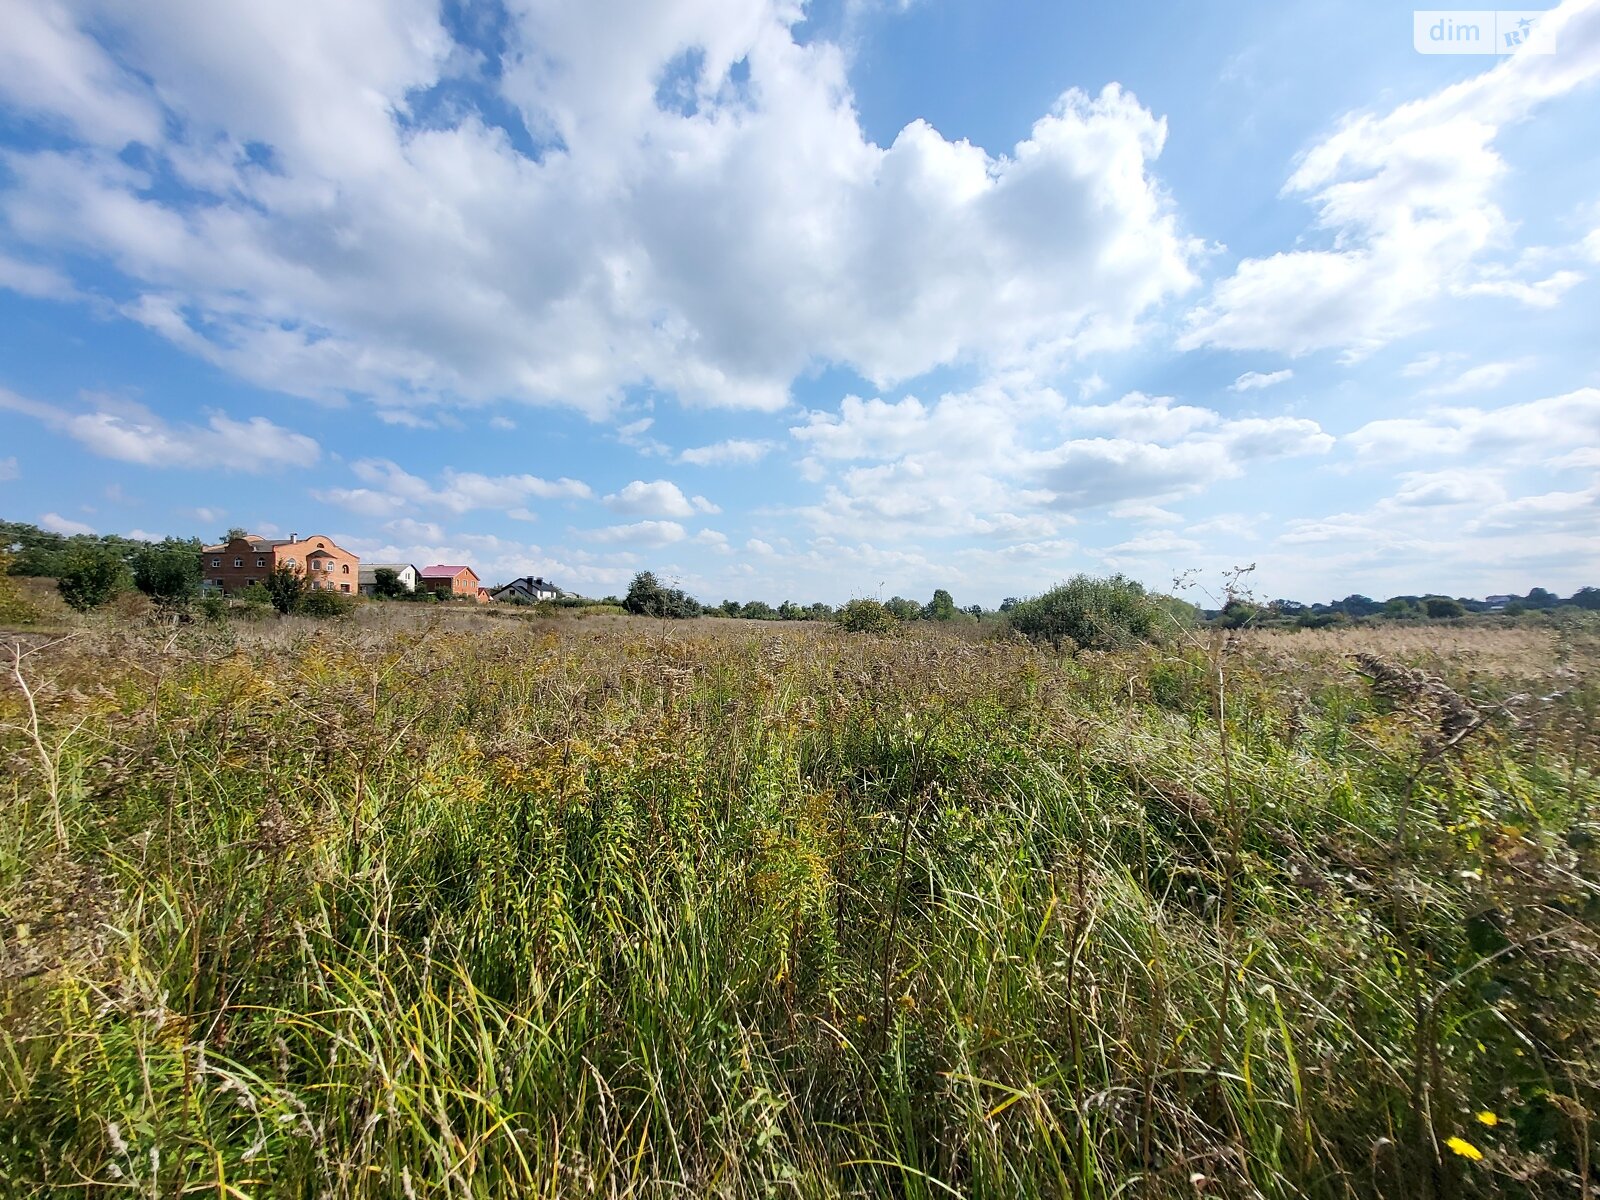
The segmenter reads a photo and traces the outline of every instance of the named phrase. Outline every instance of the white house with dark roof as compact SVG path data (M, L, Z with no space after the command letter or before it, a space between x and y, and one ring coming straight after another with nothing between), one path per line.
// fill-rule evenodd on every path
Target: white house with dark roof
M523 601L532 603L555 599L562 595L561 590L541 577L535 576L523 576L492 591L492 598L498 601Z

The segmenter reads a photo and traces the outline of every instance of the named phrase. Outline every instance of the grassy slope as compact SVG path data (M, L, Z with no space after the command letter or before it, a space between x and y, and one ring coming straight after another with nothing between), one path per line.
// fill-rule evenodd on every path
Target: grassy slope
M94 625L22 663L39 711L37 733L15 681L0 696L0 754L0 1189L8 1194L316 1196L732 1195L1576 1195L1596 1156L1588 1116L1600 1092L1595 646L1526 631L1303 635L1080 661L926 634L882 641L729 622L511 622L409 614L330 629L292 623L152 637ZM1446 747L1437 699L1398 683L1379 697L1344 657L1357 648L1423 663L1469 697L1485 723Z

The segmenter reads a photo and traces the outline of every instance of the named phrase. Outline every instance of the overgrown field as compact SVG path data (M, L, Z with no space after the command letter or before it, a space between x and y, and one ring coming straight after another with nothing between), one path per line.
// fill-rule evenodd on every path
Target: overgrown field
M1600 1094L1600 682L1592 636L1465 629L1263 637L1080 657L922 632L883 638L742 623L456 621L440 615L405 624L146 632L87 622L65 640L23 639L0 696L0 1191L7 1195L291 1197L722 1196L1590 1196L1600 1183L1594 1114Z

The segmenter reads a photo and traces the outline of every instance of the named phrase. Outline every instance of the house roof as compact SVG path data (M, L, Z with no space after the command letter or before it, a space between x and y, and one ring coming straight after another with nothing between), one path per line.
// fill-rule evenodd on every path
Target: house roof
M246 533L245 539L253 549L258 550L290 544L290 539L269 539ZM212 545L204 545L201 551L213 553L226 550L230 543L225 542Z
M476 574L469 566L461 565L435 564L420 569L418 573L425 578L452 578L464 572L471 572L476 578Z

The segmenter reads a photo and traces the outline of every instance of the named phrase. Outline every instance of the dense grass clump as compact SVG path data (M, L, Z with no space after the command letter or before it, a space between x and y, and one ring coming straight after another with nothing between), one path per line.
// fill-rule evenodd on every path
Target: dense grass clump
M1443 631L1392 645L1360 632L1063 657L1022 643L963 642L932 627L894 639L851 637L825 626L602 619L543 623L365 608L347 622L133 633L87 623L65 641L18 643L0 706L6 776L0 832L0 1182L6 1195L427 1196L1576 1196L1597 1182L1593 1113L1600 1090L1600 839L1594 646L1532 632Z

